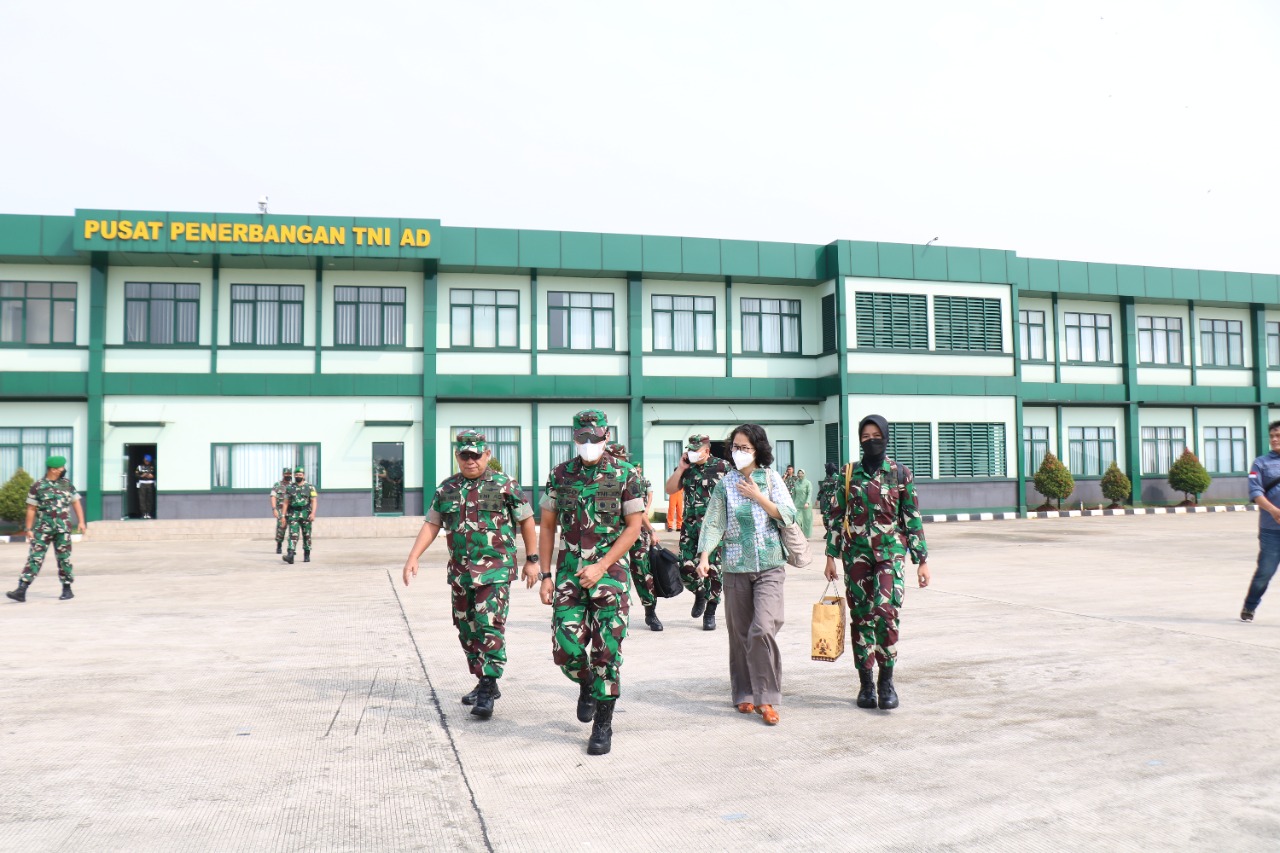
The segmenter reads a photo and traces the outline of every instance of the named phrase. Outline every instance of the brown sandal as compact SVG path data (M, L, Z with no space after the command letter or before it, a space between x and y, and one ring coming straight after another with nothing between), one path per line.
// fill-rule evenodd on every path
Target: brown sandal
M756 708L756 712L760 714L767 725L773 726L778 724L780 719L778 714L771 705L761 705Z
M750 714L756 710L754 704L748 702L737 704L736 707L739 713L746 714Z

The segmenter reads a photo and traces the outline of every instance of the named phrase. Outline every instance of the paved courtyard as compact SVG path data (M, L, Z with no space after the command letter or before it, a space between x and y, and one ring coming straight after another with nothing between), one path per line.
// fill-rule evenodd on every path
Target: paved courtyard
M398 582L409 539L317 541L314 564L283 565L267 541L95 543L91 536L76 547L77 598L61 603L52 562L22 605L0 601L0 849L17 851L192 850L990 850L1132 849L1275 850L1280 844L1280 711L1280 591L1273 591L1252 625L1236 620L1254 558L1256 515L1236 513L930 525L934 586L920 591L909 581L897 680L903 706L892 713L856 709L851 653L832 665L808 660L809 607L825 587L818 566L788 574L782 724L773 729L729 706L725 631L706 633L690 618L688 594L659 606L667 631L653 634L633 615L612 755L586 756L587 727L572 716L576 690L550 662L549 613L522 584L513 593L509 668L493 720L475 721L457 701L471 686L449 618L441 549L433 548L412 588ZM0 545L6 590L12 587L26 550Z

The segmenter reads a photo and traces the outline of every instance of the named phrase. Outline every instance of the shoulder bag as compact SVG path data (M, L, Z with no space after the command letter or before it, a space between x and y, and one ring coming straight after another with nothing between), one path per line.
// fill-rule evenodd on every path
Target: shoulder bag
M777 519L772 519L778 531L781 544L787 564L797 568L804 568L812 563L812 555L809 541L805 536L798 523L794 521L790 524L784 525ZM771 492L774 482L773 478L779 475L775 473L769 469L769 484Z

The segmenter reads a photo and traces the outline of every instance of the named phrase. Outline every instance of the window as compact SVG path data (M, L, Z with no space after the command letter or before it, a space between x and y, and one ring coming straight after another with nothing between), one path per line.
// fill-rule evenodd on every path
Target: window
M795 465L794 454L794 441L790 440L780 440L772 442L774 457L774 463L773 468L780 473L785 472L787 465Z
M1111 427L1069 427L1068 432L1068 442L1069 470L1074 476L1101 476L1116 458L1116 442L1115 429Z
M75 344L75 317L77 286L75 282L36 282L0 281L0 343L32 345Z
M664 468L661 477L656 479L663 481L673 472L677 469L680 459L684 452L684 442L667 440L663 444Z
M1006 470L1005 445L1005 423L939 423L938 428L940 473L941 477L1004 477Z
M834 463L838 465L842 463L843 450L841 446L840 427L839 423L829 423L824 425L825 439L825 462Z
M1268 367L1280 367L1280 322L1266 322L1266 333L1267 353Z
M1186 432L1184 427L1143 427L1141 431L1142 439L1142 461L1144 474L1167 475L1172 462L1177 459L1186 448Z
M268 346L283 345L301 346L303 342L303 308L304 288L299 285L268 285L236 284L231 287L232 308L232 344Z
M944 296L936 296L934 300L935 346L939 350L1001 352L1003 348L1001 306L999 299Z
M1201 361L1202 365L1243 367L1243 346L1242 321L1236 320L1202 319L1200 323L1201 339Z
M1244 427L1205 427L1204 432L1204 464L1207 471L1213 473L1245 473L1248 469L1248 462L1246 458L1246 439Z
M1111 316L1107 314L1088 314L1068 312L1064 314L1065 340L1065 357L1068 362L1113 362L1111 334Z
M1034 310L1019 310L1019 325L1021 357L1024 361L1042 361L1047 359L1045 315L1044 311Z
M838 333L836 297L833 293L822 297L821 307L822 315L822 354L836 353L838 344Z
M780 354L800 354L800 321L801 305L800 300L743 298L740 302L742 317L742 352L747 353Z
M698 352L715 352L715 301L713 297L654 295L652 299L653 351Z
M551 463L553 467L567 461L576 455L575 445L572 426L553 426L550 430L550 447ZM618 431L616 426L610 425L608 429L608 441L617 442Z
M1182 322L1180 318L1140 316L1137 319L1137 326L1139 350L1139 362L1143 364L1174 364L1179 365L1183 363Z
M856 299L857 347L927 350L929 346L928 336L927 299L925 295L876 293L857 293Z
M315 443L255 443L233 444L212 444L212 489L217 490L248 489L269 489L280 480L282 468L304 467L308 481L318 488L321 481L320 458L320 445Z
M406 313L405 309L406 289L401 287L338 286L334 288L334 341L337 346L356 347L401 347L405 345Z
M127 282L125 286L125 344L195 346L198 342L198 327L200 286L195 284L149 282Z
M614 294L608 293L553 292L548 292L548 347L552 350L614 350Z
M894 423L890 425L886 452L888 457L908 466L916 477L932 478L932 452L931 425L927 423Z
M45 462L50 455L59 455L66 457L70 476L75 474L72 464L73 430L68 427L0 427L0 485L7 483L20 467L37 480L46 473Z
M1049 451L1049 428L1041 426L1023 426L1023 457L1024 471L1030 474L1038 471Z
M498 460L502 467L502 472L519 484L521 480L520 473L520 427L503 427L463 425L451 429L449 435L456 435L465 429L475 429L485 435L487 444L492 452L492 458ZM456 455L453 459L453 471L457 471Z
M496 348L519 348L519 292L512 290L488 290L450 289L450 299L451 347Z

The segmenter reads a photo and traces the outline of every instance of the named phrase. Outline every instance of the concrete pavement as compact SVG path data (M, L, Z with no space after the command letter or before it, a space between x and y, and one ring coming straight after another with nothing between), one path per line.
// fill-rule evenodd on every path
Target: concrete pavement
M76 547L77 599L60 603L52 561L23 604L0 604L0 850L610 850L1275 849L1280 840L1276 802L1280 593L1273 591L1251 626L1236 620L1254 556L1256 515L1225 514L995 522L929 526L934 586L922 592L909 579L897 681L903 707L891 713L857 710L850 652L833 665L808 660L809 607L825 586L817 566L788 574L782 724L773 729L729 706L725 632L706 633L688 615L689 595L659 605L668 630L652 634L634 611L611 755L586 756L588 727L572 717L576 690L550 662L549 613L522 584L513 590L509 668L493 720L475 721L457 699L472 686L452 626L439 546L424 558L424 572L408 590L398 580L410 539L317 540L314 564L285 566L264 541L117 543L85 541ZM15 579L25 550L4 548Z

